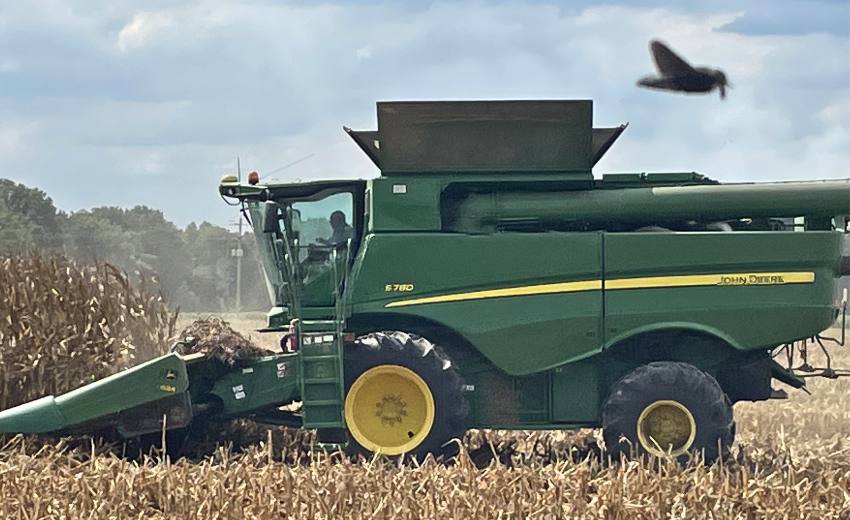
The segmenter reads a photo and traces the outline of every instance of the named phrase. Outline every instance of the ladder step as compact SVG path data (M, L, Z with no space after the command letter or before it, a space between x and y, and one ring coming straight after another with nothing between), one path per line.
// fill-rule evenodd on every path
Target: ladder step
M328 354L308 355L302 354L303 361L308 362L318 360L337 360L339 359L337 354Z
M331 399L325 400L306 400L302 402L302 406L342 406L342 404L339 400Z
M319 378L304 378L303 381L306 384L321 384L338 383L338 378L332 377L323 377Z
M331 320L309 320L301 322L300 330L302 334L301 340L299 362L302 378L300 382L302 402L303 426L307 428L343 428L344 388L342 378L343 366L342 338L340 333L341 323Z
M314 428L318 429L325 428L339 428L344 427L344 424L336 422L313 422L315 423L310 423L309 428Z
M301 321L301 331L307 333L322 333L333 334L337 327L337 323L334 321Z

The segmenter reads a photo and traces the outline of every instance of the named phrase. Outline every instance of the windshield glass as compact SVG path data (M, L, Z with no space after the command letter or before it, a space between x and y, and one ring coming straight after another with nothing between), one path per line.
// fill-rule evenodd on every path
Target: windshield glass
M347 265L349 243L355 233L352 224L354 197L349 191L326 191L312 196L308 199L281 198L275 199L273 212L259 203L250 204L266 275L276 299L276 304L296 309L303 305L312 306L333 306ZM268 218L277 220L269 226L265 225Z
M298 245L300 252L300 260L303 261L308 255L310 246L323 247L329 247L343 245L352 238L353 230L351 226L352 202L352 194L347 192L333 194L315 201L297 201L292 204L292 227L298 239Z

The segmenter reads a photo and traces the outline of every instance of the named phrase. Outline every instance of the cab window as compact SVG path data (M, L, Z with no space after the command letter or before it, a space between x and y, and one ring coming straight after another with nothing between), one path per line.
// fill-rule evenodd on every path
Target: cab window
M293 226L298 234L300 246L338 246L343 245L349 240L353 238L352 215L353 205L353 198L351 192L339 192L317 200L295 202L292 206L294 214Z

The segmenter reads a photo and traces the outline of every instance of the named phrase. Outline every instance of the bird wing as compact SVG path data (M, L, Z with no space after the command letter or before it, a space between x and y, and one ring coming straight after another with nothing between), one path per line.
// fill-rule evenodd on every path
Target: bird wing
M676 91L681 89L678 81L677 80L666 77L647 76L638 80L637 85L643 87L662 90L669 90Z
M660 74L664 76L677 76L695 73L695 69L663 43L657 40L653 40L650 45L652 55Z

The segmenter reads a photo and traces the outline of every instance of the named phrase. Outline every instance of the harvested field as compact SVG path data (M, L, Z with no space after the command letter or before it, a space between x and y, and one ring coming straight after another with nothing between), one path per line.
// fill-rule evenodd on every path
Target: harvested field
M796 450L787 444L800 439L788 437L746 446L736 460L708 467L696 464L683 469L669 463L656 464L633 462L610 466L593 457L581 462L543 460L527 452L514 467L497 462L480 469L464 456L452 466L428 462L419 467L399 467L380 461L353 464L342 458L306 452L298 439L265 442L237 456L222 448L207 460L140 464L124 461L109 454L91 455L82 447L70 452L48 447L30 455L22 445L10 445L0 452L0 513L6 518L527 518L846 518L850 510L850 464L847 460L846 440L842 446L803 441ZM574 435L548 434L552 442L565 449L575 442ZM521 445L544 434L516 435Z
M730 460L707 467L696 462L685 468L661 461L609 464L594 447L595 432L472 432L465 441L468 450L455 464L439 464L429 461L418 467L399 467L383 460L353 463L338 455L310 452L310 433L233 424L218 438L236 437L237 450L220 447L205 457L191 460L130 462L116 457L108 447L75 440L48 447L18 436L0 450L0 514L4 518L448 518L850 518L850 380L812 380L811 396L792 390L790 400L736 405L739 438ZM261 322L231 322L246 337ZM850 367L848 349L838 348L835 363Z

